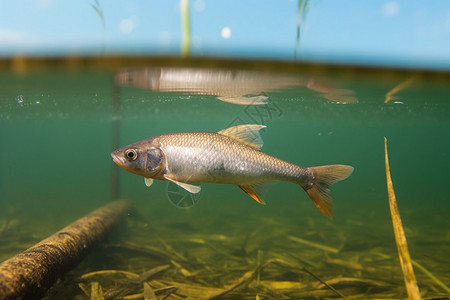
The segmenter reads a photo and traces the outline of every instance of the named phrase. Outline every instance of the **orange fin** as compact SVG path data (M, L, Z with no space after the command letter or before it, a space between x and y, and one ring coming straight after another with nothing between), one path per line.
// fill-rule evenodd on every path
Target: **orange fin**
M252 124L243 124L245 125L240 125L227 128L218 132L218 133L229 137L234 139L255 149L258 150L263 146L263 141L258 131L267 126L262 125Z
M254 183L256 184L246 185L240 185L239 187L245 192L249 195L255 200L261 204L265 205L266 204L261 195L263 192L263 184L261 183Z

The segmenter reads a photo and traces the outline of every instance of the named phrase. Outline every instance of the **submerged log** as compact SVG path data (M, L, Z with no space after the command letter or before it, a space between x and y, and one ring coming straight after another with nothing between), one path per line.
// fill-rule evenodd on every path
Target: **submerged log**
M0 264L0 299L35 299L43 297L45 293L64 273L77 265L85 256L93 245L100 241L118 220L128 212L131 206L127 201L114 201L104 206L99 208L21 253L7 260Z

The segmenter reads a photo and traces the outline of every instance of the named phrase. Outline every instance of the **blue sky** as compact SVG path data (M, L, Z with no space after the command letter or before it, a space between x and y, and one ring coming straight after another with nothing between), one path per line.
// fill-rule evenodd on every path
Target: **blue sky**
M47 54L114 53L134 53L179 55L181 42L181 25L180 0L133 0L129 1L109 0L97 0L104 17L104 28L99 16L92 7L97 1L29 0L3 1L0 16L0 56L10 56L20 54ZM310 0L308 12L302 26L300 49L297 55L300 59L334 62L393 65L450 69L450 0L411 1ZM193 56L214 56L287 59L294 59L298 0L189 0L189 7L191 26L191 50Z

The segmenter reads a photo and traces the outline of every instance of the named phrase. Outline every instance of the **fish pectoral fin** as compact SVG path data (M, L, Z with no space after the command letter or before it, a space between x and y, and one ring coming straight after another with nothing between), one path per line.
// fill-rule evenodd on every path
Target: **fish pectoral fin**
M172 182L186 190L191 193L198 193L201 191L201 187L199 186L189 184L180 182L170 178L171 177L165 176L164 177L165 179Z
M243 125L239 125L227 128L218 132L218 133L229 137L234 139L255 149L258 150L263 146L263 141L260 135L259 130L266 127L265 125L249 124L245 124Z
M268 104L268 97L266 96L260 95L258 96L249 96L251 97L243 96L234 96L230 97L220 96L216 98L219 100L229 103L241 105L263 105Z
M264 188L263 183L254 183L256 184L242 185L238 186L245 192L249 195L255 200L261 204L265 205L266 204L262 196Z
M148 188L149 187L153 184L153 179L151 178L144 178L145 180L145 184Z

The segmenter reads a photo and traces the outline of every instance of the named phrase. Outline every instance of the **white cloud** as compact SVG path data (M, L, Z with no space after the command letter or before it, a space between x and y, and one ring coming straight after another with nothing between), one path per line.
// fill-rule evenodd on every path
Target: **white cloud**
M39 0L35 3L37 4L39 8L44 9L48 8L53 4L52 2L54 1L50 0Z
M398 3L396 2L386 2L382 7L382 15L386 17L393 17L399 14L400 10L400 7Z
M204 0L196 0L194 3L194 10L197 12L203 12L205 10L206 6L206 4Z
M165 47L169 47L171 45L172 37L170 32L166 31L163 31L159 32L159 42L160 46Z
M22 33L16 31L5 29L0 29L0 43L3 44L21 44L25 43L26 39L24 37Z
M222 27L221 34L222 38L227 39L231 36L231 29L228 27L224 27L223 29Z
M446 17L444 21L444 27L446 30L450 32L450 10L448 10L446 16Z
M128 34L132 32L135 27L135 22L131 19L123 19L119 24L119 28L121 33Z

